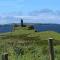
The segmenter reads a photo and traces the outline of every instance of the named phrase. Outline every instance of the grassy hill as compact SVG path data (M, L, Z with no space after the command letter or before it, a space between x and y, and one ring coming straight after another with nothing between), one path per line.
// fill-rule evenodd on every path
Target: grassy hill
M21 60L19 59L24 60L48 60L49 59L48 46L48 38L54 38L54 43L55 57L56 60L60 60L60 33L55 32L51 31L37 32L34 31L36 30L30 29L27 27L17 27L13 29L15 30L12 32L5 33L1 34L0 39L0 55L5 52L7 52L9 56L9 60Z
M12 38L16 38L14 37L21 38L21 35L23 39L25 34L25 37L30 37L30 38L34 37L38 38L38 37L42 40L47 40L49 38L54 38L56 40L60 40L60 33L55 32L51 31L38 32L35 32L35 30L31 30L30 28L30 30L26 27L19 27L15 28L15 30L13 32L5 33L6 38L8 38L7 36L9 36L9 39Z

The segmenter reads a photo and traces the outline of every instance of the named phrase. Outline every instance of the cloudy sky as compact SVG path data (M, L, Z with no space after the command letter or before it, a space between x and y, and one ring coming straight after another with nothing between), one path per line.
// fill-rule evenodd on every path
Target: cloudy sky
M36 22L49 23L59 23L60 25L59 20L60 22L60 0L0 0L0 25L1 24L7 23L11 22L9 23L16 22L21 22L13 17L11 16L17 16L19 19L19 17L22 18L19 16L23 16L22 17L25 21L26 22ZM8 16L6 17L1 17L2 16ZM9 18L9 16L10 16L10 17Z

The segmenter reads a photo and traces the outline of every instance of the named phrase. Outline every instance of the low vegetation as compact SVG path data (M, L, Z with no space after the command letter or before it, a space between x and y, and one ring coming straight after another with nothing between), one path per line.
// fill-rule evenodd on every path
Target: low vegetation
M34 32L36 31L32 29L28 29L28 27L15 27L14 31L12 32L7 33L3 33L4 36L1 36L0 39L0 60L1 60L1 54L4 54L2 53L7 52L9 56L9 60L21 60L19 59L24 60L49 60L48 44L48 38L51 38L49 37L54 38L54 48L55 56L55 60L60 60L60 33L55 32L51 31L39 32ZM31 28L30 26L29 28Z

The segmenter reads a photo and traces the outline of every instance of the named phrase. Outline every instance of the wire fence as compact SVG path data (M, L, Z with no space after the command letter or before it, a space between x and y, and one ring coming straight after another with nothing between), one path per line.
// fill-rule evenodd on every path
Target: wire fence
M48 43L45 45L45 43L44 43L45 41L44 42L41 42L41 41L36 41L34 40L33 41L32 40L30 41L30 40L26 40L25 42L24 40L16 40L14 41L14 40L11 41L11 40L9 40L7 41L7 39L5 40L0 41L0 42L3 42L0 44L0 60L59 60L60 59L60 54L59 53L60 53L60 50L59 49L60 49L60 46L59 45L57 46L57 45L54 45L54 43L53 42L54 40L53 39L49 39L48 41L46 40L47 42L46 43ZM54 45L54 46L53 45Z

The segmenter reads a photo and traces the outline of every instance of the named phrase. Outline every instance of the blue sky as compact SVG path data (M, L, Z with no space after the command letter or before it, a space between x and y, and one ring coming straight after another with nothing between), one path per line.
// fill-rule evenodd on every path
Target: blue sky
M26 15L28 13L32 11L35 11L35 10L41 10L41 9L50 9L56 11L56 10L60 10L60 0L0 0L0 14L18 14L21 13L20 15L23 13L23 15ZM21 12L23 12L21 13Z
M31 14L32 17L33 15L38 17L33 18L29 18L27 17L23 19L27 20L29 20L24 22L28 22L33 22L31 21L36 22L43 22L52 23L56 23L56 22L60 24L59 22L60 20L60 0L0 0L0 16L27 16ZM6 18L4 17L5 18L0 17L0 22L1 20L0 25L1 23L5 24L3 23L17 22L17 20L14 19L16 18L9 17L11 18L7 17ZM39 16L39 20L38 18ZM11 19L12 19L12 20L11 21ZM19 22L20 21L18 21L18 22Z

